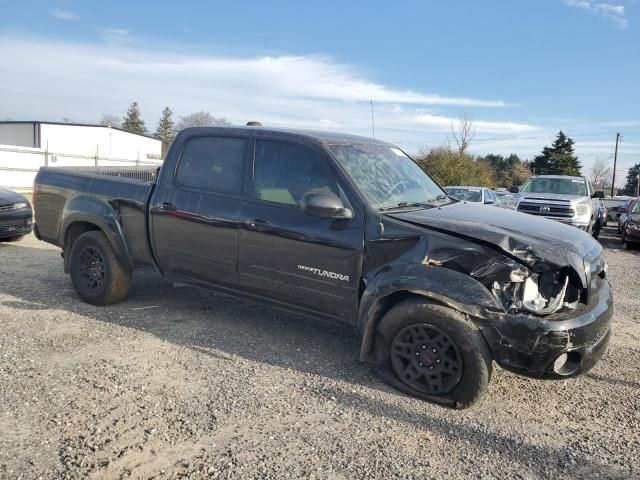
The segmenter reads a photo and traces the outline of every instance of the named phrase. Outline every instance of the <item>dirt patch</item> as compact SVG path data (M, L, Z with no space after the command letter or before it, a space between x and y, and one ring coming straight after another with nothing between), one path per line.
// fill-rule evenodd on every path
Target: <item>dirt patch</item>
M610 228L603 235L616 301L612 350L591 373L570 381L546 382L521 378L497 368L486 398L473 409L457 412L402 395L381 382L369 367L357 362L357 342L350 330L318 323L257 305L189 288L172 288L154 273L137 273L129 299L120 304L101 309L81 302L71 287L57 250L30 237L0 247L0 478L443 478L638 478L640 461L640 322L639 251L621 251Z

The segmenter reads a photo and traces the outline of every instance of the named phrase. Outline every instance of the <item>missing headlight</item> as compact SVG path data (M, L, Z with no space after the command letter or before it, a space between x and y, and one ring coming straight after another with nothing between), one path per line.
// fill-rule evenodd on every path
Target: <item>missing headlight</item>
M546 299L541 293L538 286L538 278L531 276L526 281L524 287L522 302L522 307L529 312L539 315L549 315L554 313L560 309L563 305L568 285L568 276L566 277L562 288L555 298Z
M568 271L546 272L539 274L531 274L527 271L525 276L519 271L514 271L511 276L511 282L494 282L491 289L494 295L509 313L527 312L543 316L550 315L564 309L576 309L579 304L579 290L572 285L574 280Z

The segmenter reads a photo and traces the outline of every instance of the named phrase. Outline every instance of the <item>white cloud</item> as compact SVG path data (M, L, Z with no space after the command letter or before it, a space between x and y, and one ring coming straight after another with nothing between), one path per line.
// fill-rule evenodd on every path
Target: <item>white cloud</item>
M130 32L128 29L120 28L105 28L101 27L97 29L102 36L105 42L109 44L122 45L128 43Z
M564 3L569 6L574 7L600 15L614 23L619 29L626 29L628 26L628 22L624 5L604 3L601 3L594 0L563 0Z
M390 140L406 138L424 139L430 131L443 142L460 112L478 107L501 107L507 104L501 100L487 100L461 96L452 97L395 88L367 80L351 66L337 63L320 56L266 56L245 58L167 54L136 49L111 41L104 45L92 45L44 40L0 37L0 51L5 52L0 67L0 118L56 120L65 117L80 121L94 122L104 113L121 114L133 100L138 101L149 128L153 129L162 109L168 104L178 116L204 109L238 124L255 119L274 126L334 129L364 134L370 134L370 100L374 101L377 132ZM478 135L485 132L511 134L534 130L533 126L510 122L498 122L476 119ZM128 38L129 32L122 29L103 29L102 33L115 39ZM443 109L455 110L449 114L443 113ZM424 110L428 107L439 111Z
M54 9L50 11L50 13L54 18L61 20L76 20L80 19L79 15L77 13L70 11L57 8Z

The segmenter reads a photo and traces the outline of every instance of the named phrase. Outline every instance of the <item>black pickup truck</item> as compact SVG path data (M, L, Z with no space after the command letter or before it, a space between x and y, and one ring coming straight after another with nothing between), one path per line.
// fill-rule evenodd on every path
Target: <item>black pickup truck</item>
M98 306L120 301L127 296L134 267L154 267L170 282L204 287L322 319L351 324L361 340L360 360L371 361L385 380L405 392L430 401L462 408L469 406L487 389L493 360L506 369L537 378L567 378L589 370L605 352L611 335L612 296L600 245L585 232L552 221L453 200L412 159L394 145L351 135L253 127L200 127L183 130L174 141L154 183L56 168L42 168L36 178L34 192L36 236L63 249L64 267L81 299Z

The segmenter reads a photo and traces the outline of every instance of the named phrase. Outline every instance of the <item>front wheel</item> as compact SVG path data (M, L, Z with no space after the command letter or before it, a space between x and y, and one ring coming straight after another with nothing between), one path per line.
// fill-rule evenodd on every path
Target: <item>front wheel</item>
M487 345L476 325L459 312L444 306L432 304L420 299L404 301L391 309L383 318L377 328L376 345L376 367L383 379L395 387L409 394L426 400L451 406L460 409L467 408L480 399L487 388L492 372L492 357Z
M90 231L81 235L74 243L71 251L70 272L72 283L77 293L85 302L96 305L106 305L119 302L126 298L130 287L131 273L120 261L111 245L103 233L99 231Z

